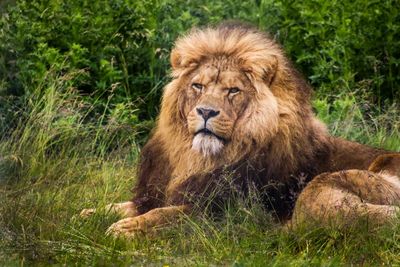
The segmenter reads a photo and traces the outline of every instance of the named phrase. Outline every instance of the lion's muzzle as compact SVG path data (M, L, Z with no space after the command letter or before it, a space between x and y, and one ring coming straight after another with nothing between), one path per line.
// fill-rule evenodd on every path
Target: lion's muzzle
M226 133L224 125L221 125L220 121L223 117L223 113L219 110L210 106L201 105L194 108L189 115L188 120L189 129L194 134L192 145L192 149L193 149L201 153L205 156L210 156L218 154L223 148L226 142L227 142Z

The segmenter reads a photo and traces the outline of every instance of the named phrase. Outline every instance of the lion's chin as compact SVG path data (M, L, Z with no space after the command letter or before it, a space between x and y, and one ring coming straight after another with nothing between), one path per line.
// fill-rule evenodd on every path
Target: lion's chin
M194 138L192 144L192 148L200 153L202 153L204 157L212 156L213 155L217 155L223 149L224 145L223 141L221 140L217 137L213 135L203 133L199 133L194 136Z

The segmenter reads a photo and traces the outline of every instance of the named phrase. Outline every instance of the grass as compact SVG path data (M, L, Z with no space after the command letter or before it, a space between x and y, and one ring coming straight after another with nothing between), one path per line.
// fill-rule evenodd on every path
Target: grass
M91 207L104 207L107 203L127 200L131 197L130 189L134 183L136 162L140 149L135 142L140 130L126 127L112 120L92 119L92 106L87 104L68 84L69 77L59 77L49 72L45 82L37 88L37 92L26 99L25 107L21 108L16 129L2 138L0 148L0 265L18 266L25 265L98 265L102 266L159 265L179 266L184 265L207 266L211 265L260 266L351 265L400 264L400 225L389 225L375 230L362 222L349 229L331 228L302 229L295 231L286 231L267 214L254 199L238 199L228 207L222 218L186 218L183 224L164 229L155 236L141 236L134 240L116 240L104 235L106 229L117 217L102 211L87 219L82 219L77 216L81 209ZM329 102L327 97L319 96L313 103L321 119L328 123L333 134L388 149L400 150L400 120L397 106L388 107L384 112L372 112L373 108L366 106L368 102L357 102L355 97L342 95Z

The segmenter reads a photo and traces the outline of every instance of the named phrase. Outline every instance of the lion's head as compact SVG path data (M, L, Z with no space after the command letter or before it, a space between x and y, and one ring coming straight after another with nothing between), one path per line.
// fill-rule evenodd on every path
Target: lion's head
M213 162L220 161L224 162L231 161L274 143L276 147L269 148L293 153L297 136L303 136L306 129L311 129L310 125L318 124L313 115L309 99L310 88L292 67L278 44L265 34L251 27L239 25L226 24L220 26L192 30L189 34L178 39L171 54L172 75L173 79L165 89L158 128L169 150L174 151L172 157L200 155L205 159L211 158Z

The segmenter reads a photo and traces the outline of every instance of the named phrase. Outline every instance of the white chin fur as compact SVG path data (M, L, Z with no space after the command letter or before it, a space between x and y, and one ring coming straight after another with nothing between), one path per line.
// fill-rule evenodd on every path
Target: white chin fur
M192 149L193 149L201 153L206 157L211 155L215 155L219 153L222 149L224 145L223 142L216 137L211 135L207 135L203 133L200 133L196 135L195 136L192 143Z

